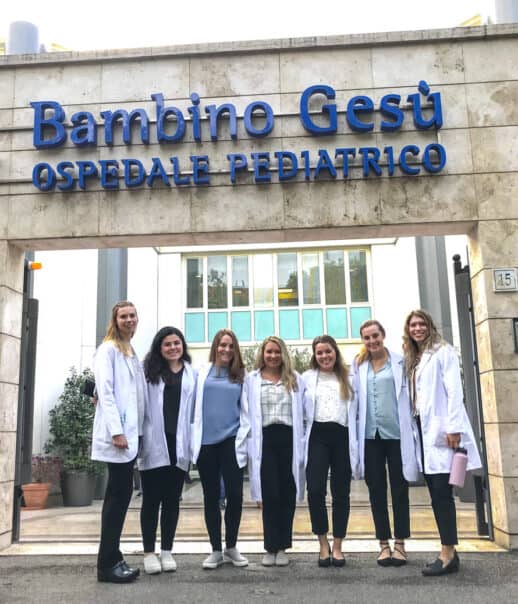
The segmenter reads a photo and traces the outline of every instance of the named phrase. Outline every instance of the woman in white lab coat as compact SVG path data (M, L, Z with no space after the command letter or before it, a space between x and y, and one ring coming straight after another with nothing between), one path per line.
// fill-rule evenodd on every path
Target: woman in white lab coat
M205 520L213 552L203 561L203 569L216 569L227 561L238 567L247 566L248 560L240 554L236 546L242 511L243 487L243 470L247 462L247 438L249 431L248 406L244 384L245 370L237 338L230 329L221 329L214 336L209 356L210 364L200 369L198 375L192 433L192 459L197 465L203 490ZM222 552L221 510L219 505L221 476L223 480L226 498L225 519L225 534L226 548Z
M304 384L301 378L294 370L285 343L278 337L270 336L263 341L258 351L254 370L246 377L251 429L249 444L249 473L252 500L262 501L262 510L265 553L262 560L264 566L286 566L289 562L285 550L292 547L292 530L297 498L301 502L304 494L304 467L305 445L304 418Z
M140 517L144 550L144 566L146 573L151 574L176 570L176 563L172 555L172 548L178 520L181 494L191 457L191 420L196 382L196 375L190 364L191 360L183 334L178 328L167 326L159 330L155 336L144 362L148 396L144 420L142 446L139 460L142 488L142 504ZM154 554L159 512L160 522L161 553L159 558Z
M121 300L113 308L106 335L94 358L94 369L98 401L96 407L93 430L92 449L92 459L106 462L108 467L108 482L102 510L101 537L97 563L98 580L103 582L126 583L134 580L139 574L138 569L131 569L124 560L119 546L124 521L131 497L133 486L133 467L138 452L139 438L142 434L146 392L144 375L139 361L130 343L138 323L137 311L131 302Z
M346 564L342 549L342 542L346 535L350 509L351 465L349 447L348 407L353 396L348 372L335 339L327 334L315 337L312 343L313 354L310 363L312 368L303 374L308 402L306 472L308 495L308 503L313 533L318 536L320 547L318 562L319 567L342 567ZM328 539L329 524L326 503L327 481L329 474L332 500L332 528L333 540L331 548Z
M456 448L461 445L467 450L468 460L467 470L482 467L473 431L464 406L461 376L458 357L454 349L441 338L430 315L421 309L409 312L404 325L404 345L406 369L410 384L412 404L422 436L422 458L425 479L431 496L432 505L441 540L441 551L435 561L422 570L425 576L436 576L457 572L459 568L459 558L455 548L457 542L456 510L449 478L453 455Z
M385 330L379 321L371 319L359 326L363 346L353 363L353 383L356 395L350 407L350 423L351 460L355 479L365 477L368 489L376 536L380 544L380 552L377 561L380 566L403 566L407 560L405 541L410 535L409 482L417 480L419 471L417 427L412 416L403 357L399 354L386 348L384 344ZM387 467L390 484L394 529L394 552L390 550L389 540L392 536L388 511L387 486Z

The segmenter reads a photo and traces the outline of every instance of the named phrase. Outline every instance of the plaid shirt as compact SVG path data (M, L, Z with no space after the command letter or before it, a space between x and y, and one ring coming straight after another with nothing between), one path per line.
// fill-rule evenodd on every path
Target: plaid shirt
M291 395L286 389L281 381L274 383L262 378L261 385L261 400L262 422L263 427L275 424L282 424L292 426L292 402Z

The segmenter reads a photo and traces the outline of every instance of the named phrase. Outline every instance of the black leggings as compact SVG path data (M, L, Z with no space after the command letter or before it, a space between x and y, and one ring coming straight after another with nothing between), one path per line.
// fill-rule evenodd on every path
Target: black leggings
M350 465L348 428L334 422L314 422L312 426L309 443L308 462L306 473L308 496L308 502L313 533L317 535L326 535L329 529L327 512L325 499L328 473L331 471L330 485L332 498L332 510L333 538L345 538L350 510L351 463Z
M235 450L235 437L231 437L219 443L201 446L197 464L204 495L204 511L206 526L213 551L222 551L221 511L219 506L220 492L220 476L223 477L226 499L225 516L225 539L227 548L233 548L236 544L241 518L243 494L243 470L238 467Z
M160 506L160 525L161 549L165 551L171 551L177 526L179 514L179 504L186 473L178 467L169 465L148 470L141 471L142 491L142 505L140 515L140 519L144 550L145 553L154 552Z

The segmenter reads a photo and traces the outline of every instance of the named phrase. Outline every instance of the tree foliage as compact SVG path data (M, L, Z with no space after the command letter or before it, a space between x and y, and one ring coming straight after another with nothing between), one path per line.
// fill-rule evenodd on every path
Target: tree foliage
M80 373L72 366L65 382L63 392L60 396L57 405L49 411L50 425L50 437L45 446L45 452L59 455L62 461L64 471L85 471L94 475L98 470L98 464L90 459L92 432L95 407L89 397L81 393L81 389L86 379L93 379L93 373L87 368Z

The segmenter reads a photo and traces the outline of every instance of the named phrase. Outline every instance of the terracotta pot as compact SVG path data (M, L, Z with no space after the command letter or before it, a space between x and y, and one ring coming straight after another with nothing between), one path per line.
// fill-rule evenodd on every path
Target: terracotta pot
M30 483L22 485L22 489L25 505L21 510L38 510L43 509L46 507L49 494L50 483Z

